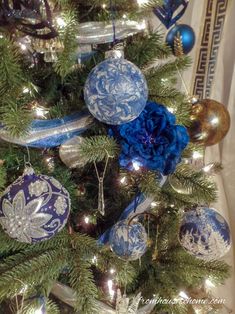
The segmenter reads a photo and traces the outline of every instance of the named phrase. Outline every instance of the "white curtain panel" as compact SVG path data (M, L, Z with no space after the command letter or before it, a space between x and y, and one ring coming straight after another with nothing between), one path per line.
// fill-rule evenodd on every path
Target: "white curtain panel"
M219 190L217 203L213 205L227 220L230 225L233 239L233 243L235 243L235 0L190 0L186 13L179 22L187 24L194 28L197 38L195 46L190 55L193 61L192 67L183 74L188 90L192 93L196 91L202 92L201 96L214 99L222 103L228 108L231 118L231 127L227 137L219 144L206 148L206 162L211 162L218 161L222 163L224 168L222 172L218 175L215 178ZM216 297L226 299L226 304L220 314L235 313L235 301L234 246L225 257L224 260L232 266L232 277L226 281L225 285L212 289L212 294ZM206 75L209 71L210 80L206 79L207 75L201 77L195 72L198 68L198 59L206 60L206 65L202 62L202 73L207 66ZM156 29L166 32L165 28L154 15L152 21ZM217 59L215 70L213 66L209 67L207 63L212 62ZM200 56L200 50L203 34L204 32L203 52ZM208 35L204 35L208 29L210 23L211 30ZM211 45L212 40L218 44ZM222 13L215 14L215 10ZM214 29L214 38L212 32ZM206 27L203 26L206 22Z

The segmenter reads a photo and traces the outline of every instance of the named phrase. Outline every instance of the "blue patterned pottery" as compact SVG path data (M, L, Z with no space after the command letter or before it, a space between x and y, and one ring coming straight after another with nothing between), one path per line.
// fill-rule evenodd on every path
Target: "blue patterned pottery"
M122 220L115 225L110 232L109 241L112 251L118 256L123 259L128 260L137 260L146 252L147 248L147 235L145 229L141 223L135 223L128 225L128 220Z
M148 96L148 90L145 78L141 71L132 63L122 58L108 58L96 66L89 75L85 85L84 93L85 101L91 114L97 119L104 123L114 125L120 125L132 121L138 117L145 107Z
M231 244L231 239L229 226L225 220L218 212L211 208L205 207L201 207L196 210L192 210L185 213L182 220L180 227L179 235L179 239L181 244L190 254L202 259L209 261L211 260L218 259L225 255L229 251Z
M7 234L12 238L20 242L30 243L34 243L49 239L59 232L66 225L70 210L70 196L66 189L56 180L54 178L43 175L36 175L31 167L26 167L23 176L19 177L16 181L7 188L0 199L0 223Z

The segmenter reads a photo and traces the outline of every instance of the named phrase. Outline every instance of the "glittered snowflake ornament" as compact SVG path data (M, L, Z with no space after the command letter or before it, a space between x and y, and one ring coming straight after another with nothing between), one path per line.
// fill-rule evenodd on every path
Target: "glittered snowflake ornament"
M43 241L51 238L57 234L66 225L70 210L70 197L68 192L55 178L44 175L36 175L34 171L31 167L26 167L22 176L20 177L5 190L0 200L0 223L2 227L9 236L20 242L29 243L34 243Z

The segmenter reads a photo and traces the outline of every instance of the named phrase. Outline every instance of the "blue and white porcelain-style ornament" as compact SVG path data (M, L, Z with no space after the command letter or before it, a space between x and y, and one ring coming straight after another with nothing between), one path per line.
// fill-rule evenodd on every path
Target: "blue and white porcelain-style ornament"
M224 218L215 210L211 208L205 207L200 207L200 208L186 212L183 216L180 227L179 236L179 240L181 244L190 254L207 261L218 259L225 255L229 250L231 246L231 241L230 230L228 224Z
M130 122L138 117L145 107L148 97L148 90L146 80L140 69L130 62L121 57L120 58L114 57L105 60L96 66L89 75L85 85L84 92L85 101L90 112L95 118L104 123L112 125L118 125Z
M113 252L118 256L123 259L128 260L136 260L140 258L146 252L147 248L147 234L142 224L134 222L129 225L127 220L123 220L115 224L110 233L109 240L110 246Z
M0 224L9 236L20 242L29 243L34 243L49 239L56 235L60 231L62 230L66 223L70 212L70 197L68 192L55 178L44 175L36 175L31 167L26 167L22 176L20 177L5 190L0 200Z

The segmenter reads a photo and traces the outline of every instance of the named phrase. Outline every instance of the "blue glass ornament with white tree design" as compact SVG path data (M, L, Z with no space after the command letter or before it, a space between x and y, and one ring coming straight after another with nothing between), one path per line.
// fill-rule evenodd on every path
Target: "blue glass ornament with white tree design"
M184 214L180 225L179 236L179 240L181 244L186 250L187 252L196 257L208 261L218 259L224 256L229 250L231 246L231 238L229 226L225 219L218 213L215 209L207 207L200 207L195 210L191 210L185 213Z

